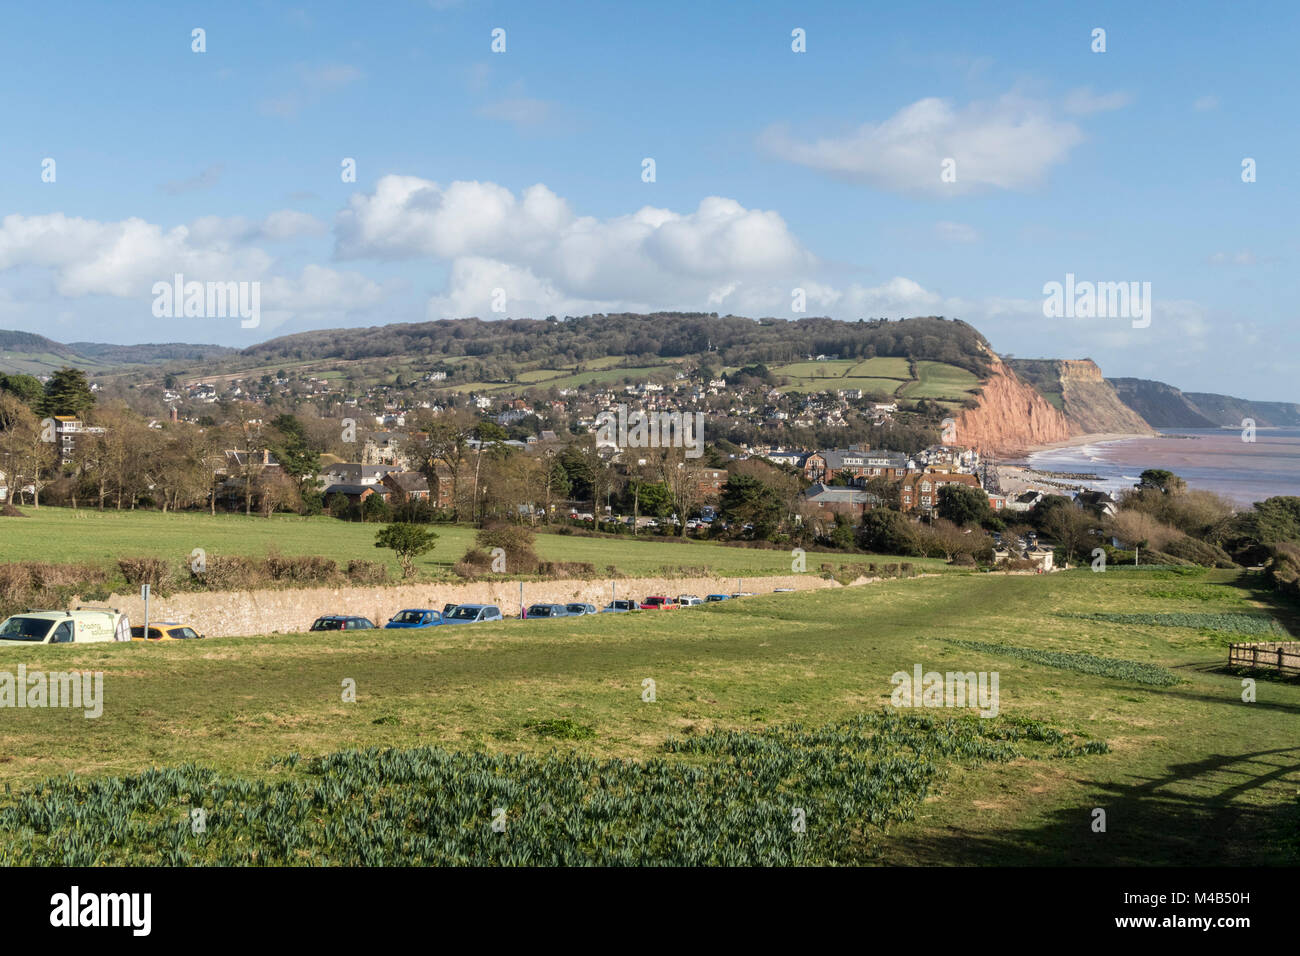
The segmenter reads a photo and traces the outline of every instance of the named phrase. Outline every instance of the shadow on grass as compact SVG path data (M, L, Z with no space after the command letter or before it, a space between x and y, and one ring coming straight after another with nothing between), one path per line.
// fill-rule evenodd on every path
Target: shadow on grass
M1007 828L972 831L954 829L935 835L912 839L896 849L912 863L923 865L1144 866L1295 866L1300 860L1300 745L1232 755L1214 755L1198 761L1172 765L1164 775L1130 784L1092 782L1087 798L1076 807L1056 810L1049 822L1032 829ZM1271 784L1290 789L1279 803L1252 802L1255 792ZM1105 810L1106 832L1093 832L1096 808Z
M1227 684L1225 694L1198 693L1178 688L1182 685L1159 689L1161 697L1174 697L1199 703L1215 703L1249 707L1291 715L1300 716L1300 703L1285 703L1259 698L1248 704L1242 702L1240 685ZM1201 674L1241 679L1250 678L1271 684L1292 685L1300 684L1300 680L1271 671L1231 668L1222 660L1179 665L1169 668L1174 673L1192 671Z
M1239 587L1248 593L1251 600L1263 605L1276 622L1288 633L1285 639L1294 639L1296 634L1300 634L1300 605L1293 600L1284 597L1268 586L1262 573L1245 571L1240 574L1235 583Z

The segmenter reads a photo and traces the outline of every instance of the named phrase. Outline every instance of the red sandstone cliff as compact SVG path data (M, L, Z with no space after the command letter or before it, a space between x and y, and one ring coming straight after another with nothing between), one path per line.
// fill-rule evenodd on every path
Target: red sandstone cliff
M992 374L983 384L976 408L963 410L957 422L955 444L977 448L982 455L1007 456L1019 454L1030 446L1066 440L1076 433L1062 412L1053 406L1033 387L1023 382L996 355L991 355Z

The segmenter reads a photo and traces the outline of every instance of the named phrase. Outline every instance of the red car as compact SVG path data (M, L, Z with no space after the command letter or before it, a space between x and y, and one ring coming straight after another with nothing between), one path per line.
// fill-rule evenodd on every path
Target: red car
M666 596L649 596L639 605L640 609L649 610L672 609L677 609L679 605Z

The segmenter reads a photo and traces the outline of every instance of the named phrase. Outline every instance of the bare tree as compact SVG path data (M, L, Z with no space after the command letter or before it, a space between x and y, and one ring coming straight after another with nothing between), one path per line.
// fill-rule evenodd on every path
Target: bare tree
M671 448L659 450L652 460L660 479L666 487L678 517L677 535L685 536L685 523L689 513L701 499L701 474L702 468L698 459L686 457L684 449Z
M1107 523L1107 530L1120 541L1128 545L1160 551L1171 541L1178 537L1180 532L1160 522L1149 514L1140 511L1123 509L1111 516Z
M251 516L253 500L257 481L265 466L265 453L269 445L269 435L264 434L261 412L258 407L248 402L233 402L230 408L228 418L228 432L235 440L237 447L233 450L237 452L234 463L236 476L241 480L244 492L245 514Z
M24 488L31 486L33 505L39 509L39 493L49 469L54 466L56 458L55 446L44 432L45 428L32 412L16 396L0 391L0 468L8 482L10 500L21 495Z
M1088 554L1095 545L1095 540L1092 532L1099 523L1090 513L1071 505L1063 505L1050 510L1044 520L1043 530L1057 545L1058 549L1063 553L1066 564L1072 563L1076 555Z
M424 475L431 488L437 488L439 465L449 473L452 484L452 508L454 517L459 518L460 496L460 480L469 452L468 442L475 420L473 416L463 412L449 412L437 417L425 419L417 426L422 434L417 434L405 444L403 451L412 462L416 469Z

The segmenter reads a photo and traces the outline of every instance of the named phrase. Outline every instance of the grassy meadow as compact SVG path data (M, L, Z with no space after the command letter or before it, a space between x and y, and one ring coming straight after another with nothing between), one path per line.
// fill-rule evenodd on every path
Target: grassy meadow
M979 379L972 373L965 369L939 362L921 360L917 362L918 379L903 386L897 394L901 397L916 399L960 399L968 397L969 393L980 384Z
M69 710L5 709L0 731L0 763L13 792L0 799L0 858L14 862L644 862L1018 864L1295 864L1300 861L1300 684L1259 680L1256 703L1242 702L1242 678L1222 672L1227 642L1292 618L1229 571L1186 575L1153 569L1043 575L953 574L826 591L768 595L675 612L398 631L212 639L199 643L0 649L17 666L103 671L105 709L97 720ZM924 670L997 671L1000 677L998 717L979 721L970 710L890 708L891 674ZM192 804L213 807L214 835L193 838L179 822ZM519 842L494 841L488 818L498 805L514 816ZM807 808L807 843L789 837L789 807ZM78 830L44 804L77 809ZM1106 832L1092 831L1095 807L1107 811ZM346 680L355 681L356 702L341 699ZM257 807L277 807L273 826Z
M45 561L60 563L114 563L119 557L156 556L182 564L196 547L211 555L263 556L275 548L285 555L320 555L337 561L344 568L351 558L385 562L394 580L401 570L391 551L373 547L379 525L320 517L277 515L270 518L234 514L174 513L58 508L23 508L26 518L0 518L0 562ZM600 573L612 565L625 575L655 575L666 569L705 568L723 576L754 576L791 573L790 551L738 548L697 540L652 539L644 536L586 537L576 535L538 534L535 551L545 560L592 563ZM463 525L430 525L439 536L434 550L414 560L419 574L426 577L444 577L473 544L476 529ZM809 552L806 559L808 570L817 571L824 562L838 566L873 561L898 563L898 557ZM920 570L938 570L945 566L941 559L908 559Z

